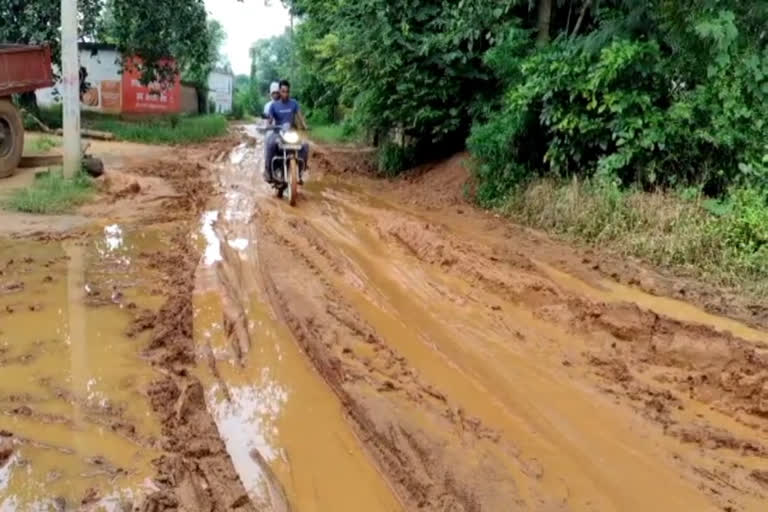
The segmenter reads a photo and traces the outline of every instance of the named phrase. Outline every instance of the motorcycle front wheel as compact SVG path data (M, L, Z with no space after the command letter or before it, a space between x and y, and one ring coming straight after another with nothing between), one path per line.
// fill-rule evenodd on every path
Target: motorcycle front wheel
M289 166L287 189L288 193L288 201L291 206L295 206L296 204L298 193L298 163L296 159L290 159Z

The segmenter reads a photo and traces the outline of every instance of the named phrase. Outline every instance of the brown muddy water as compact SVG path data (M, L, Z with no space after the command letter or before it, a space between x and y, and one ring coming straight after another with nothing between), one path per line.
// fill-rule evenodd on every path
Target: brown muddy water
M82 501L98 503L106 510L115 510L151 487L147 482L152 473L150 462L158 453L155 447L160 425L149 411L144 392L153 376L151 368L139 355L147 340L145 335L129 337L126 332L134 307L150 308L160 306L152 274L141 262L143 251L164 249L162 231L124 232L120 225L107 225L86 238L59 242L0 240L0 371L3 380L0 389L0 431L13 452L0 471L0 511L76 508Z
M221 189L225 191L221 202L202 216L197 237L203 256L198 270L195 298L195 336L202 360L209 360L199 374L207 389L207 402L239 474L253 501L271 510L282 510L280 501L299 511L397 511L401 507L346 420L340 403L300 350L289 330L276 319L260 286L257 249L258 239L253 230L252 218L256 212L256 201L269 200L270 190L260 186L261 147L239 146L232 154L229 162L221 165L218 173Z

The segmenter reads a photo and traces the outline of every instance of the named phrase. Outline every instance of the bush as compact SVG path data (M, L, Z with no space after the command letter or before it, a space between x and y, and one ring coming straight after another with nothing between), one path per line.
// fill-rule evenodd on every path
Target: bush
M62 105L60 104L56 104L48 107L39 107L39 111L36 117L51 129L58 129L62 127L63 114ZM28 115L23 115L23 121L25 130L34 131L40 131L40 126Z
M476 162L479 201L489 205L502 200L514 186L533 176L544 175L589 177L593 175L624 185L638 184L646 188L700 183L708 194L723 194L730 185L768 185L768 54L741 41L732 12L705 13L694 25L695 38L708 56L704 72L681 75L680 60L665 53L658 41L614 38L595 50L590 39L560 38L547 48L526 53L520 30L514 28L506 40L485 58L507 85L501 112L474 126L468 144ZM498 57L500 48L506 50L507 59Z
M740 266L759 273L768 271L768 192L754 188L739 188L732 190L724 204L724 213L719 214L721 220L713 225L713 232L716 237L721 240L732 258L738 260Z
M412 166L416 160L416 152L414 147L410 146L402 146L392 142L387 142L378 149L378 166L379 172L386 176L391 177Z
M231 112L226 116L230 119L235 120L241 120L245 118L245 109L244 104L238 101L234 101L233 103Z

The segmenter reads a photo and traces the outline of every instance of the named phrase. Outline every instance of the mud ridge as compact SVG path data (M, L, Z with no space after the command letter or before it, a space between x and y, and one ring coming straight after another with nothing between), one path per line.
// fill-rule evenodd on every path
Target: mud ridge
M177 224L170 251L148 255L154 267L160 269L167 278L167 301L153 318L139 314L133 326L135 330L153 329L145 355L164 376L152 383L148 392L152 409L160 418L162 426L161 448L166 452L154 462L158 474L153 480L157 489L145 498L138 508L141 512L158 512L168 510L211 512L236 510L257 512L257 508L251 501L234 467L214 421L206 407L203 386L190 370L196 362L193 334L193 306L194 276L200 256L188 237L192 227L190 221L198 215L213 192L211 184L205 177L206 166L178 162L162 176L170 179L176 188L184 192L184 199L173 199L173 210L168 213L168 218L187 220Z
M278 318L286 324L319 373L338 396L365 446L394 488L407 509L471 511L488 510L528 510L517 488L515 475L524 464L518 457L519 450L498 434L450 403L444 395L425 382L354 310L334 287L314 261L315 255L334 262L337 272L343 259L333 254L333 249L306 235L312 230L301 221L276 219L263 209L254 219L260 227L258 250L261 274L271 304ZM472 464L467 464L467 453L472 453ZM292 261L289 269L278 263Z

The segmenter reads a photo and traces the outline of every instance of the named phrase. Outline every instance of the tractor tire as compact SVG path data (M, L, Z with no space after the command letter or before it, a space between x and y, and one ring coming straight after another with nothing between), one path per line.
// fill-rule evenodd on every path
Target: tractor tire
M24 131L22 119L19 110L7 99L0 99L0 178L10 177L15 170L22 156L24 143Z

